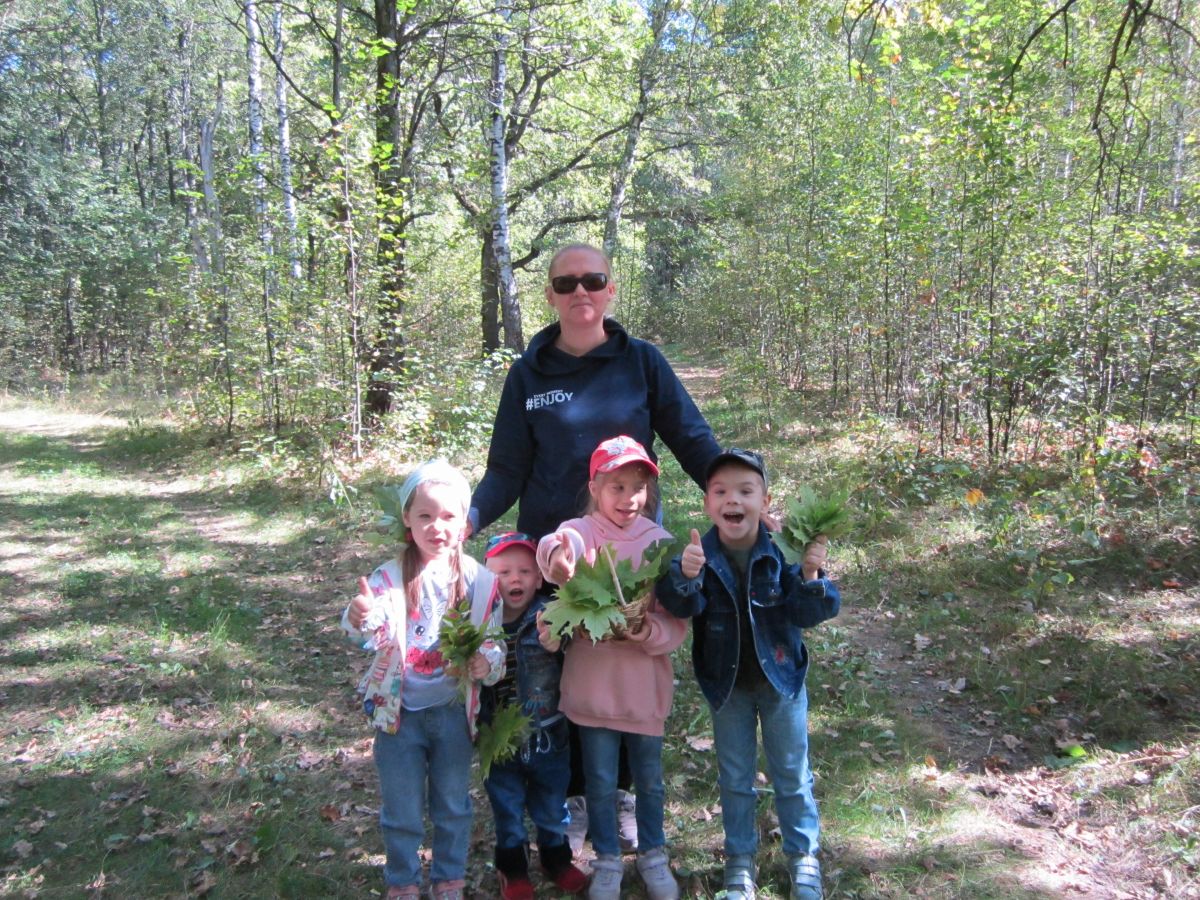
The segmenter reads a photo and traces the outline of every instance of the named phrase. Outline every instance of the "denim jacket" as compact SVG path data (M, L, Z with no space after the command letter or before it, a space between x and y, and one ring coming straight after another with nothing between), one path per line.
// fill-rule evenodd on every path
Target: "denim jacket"
M562 668L562 652L547 652L539 643L535 616L545 607L545 598L538 594L518 619L515 634L508 637L515 654L515 680L516 696L522 710L532 721L530 745L541 751L551 742L555 750L566 737L566 719L559 710L560 681ZM481 713L481 721L490 721L496 706L495 690L485 689Z
M799 697L804 688L808 657L801 631L836 615L840 607L840 595L835 585L824 577L805 582L799 565L788 565L760 522L758 537L748 560L747 597L734 598L739 579L720 546L717 529L713 526L701 540L707 563L695 579L683 577L678 556L655 587L659 603L680 618L693 617L693 665L702 691L714 710L720 709L733 690L738 669L740 641L738 605L748 603L756 652L764 675L777 691L792 699Z

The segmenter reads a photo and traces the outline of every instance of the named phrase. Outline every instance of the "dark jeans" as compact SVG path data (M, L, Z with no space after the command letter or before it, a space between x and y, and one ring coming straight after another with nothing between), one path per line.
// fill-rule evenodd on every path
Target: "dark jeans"
M573 723L569 723L570 735L570 780L567 790L567 796L584 796L586 792L586 782L582 757L582 750L579 734L579 727ZM629 791L633 786L633 778L629 763L627 748L623 744L620 749L617 780L617 787L622 790Z
M627 745L637 790L636 814L639 850L644 852L664 846L664 792L662 768L663 737L620 732L605 728L581 727L581 737L587 780L588 821L593 846L598 856L617 856L620 852L616 795L616 774L619 748Z
M536 829L539 849L566 844L568 816L565 802L570 760L564 729L551 728L531 737L523 750L512 759L492 765L485 785L495 820L496 846L505 849L523 846L528 838L525 817L526 810ZM557 730L559 734L556 741L552 732Z

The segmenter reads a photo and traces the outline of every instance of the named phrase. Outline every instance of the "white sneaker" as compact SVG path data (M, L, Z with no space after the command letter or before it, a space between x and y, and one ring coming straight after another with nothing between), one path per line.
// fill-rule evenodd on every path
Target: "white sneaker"
M638 837L636 815L636 798L633 793L618 789L617 794L618 837L621 850L625 852L631 852L638 849Z
M680 896L678 885L671 869L665 848L660 847L643 853L638 853L637 868L646 888L647 895L650 900L677 900Z
M602 855L596 857L591 864L592 877L588 888L587 895L588 900L620 900L624 867L620 858L616 856Z

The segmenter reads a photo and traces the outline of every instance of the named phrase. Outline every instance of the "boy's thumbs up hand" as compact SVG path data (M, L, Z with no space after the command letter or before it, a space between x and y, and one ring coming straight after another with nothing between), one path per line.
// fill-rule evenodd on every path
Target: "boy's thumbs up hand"
M557 536L559 546L555 548L551 555L549 576L551 581L559 585L564 584L572 578L575 570L575 554L568 535L564 532L559 532Z
M358 582L359 594L350 603L348 614L349 623L356 629L360 629L364 620L372 608L374 596L366 577L360 577Z
M701 538L698 530L693 528L691 532L691 538L689 544L685 547L681 556L680 565L682 574L689 579L694 579L699 575L705 565L706 559L701 543Z

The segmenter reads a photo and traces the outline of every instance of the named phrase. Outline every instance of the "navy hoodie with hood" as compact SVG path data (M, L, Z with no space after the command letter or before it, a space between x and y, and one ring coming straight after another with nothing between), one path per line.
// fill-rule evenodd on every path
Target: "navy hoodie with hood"
M562 522L580 514L586 502L590 456L602 440L624 434L639 440L655 460L654 437L660 437L688 474L703 488L706 466L721 451L708 424L658 348L631 336L613 319L605 319L606 342L579 358L553 346L561 330L557 321L539 332L509 371L496 414L485 475L473 494L470 517L476 534L500 517L519 499L518 529L537 539L555 530Z

